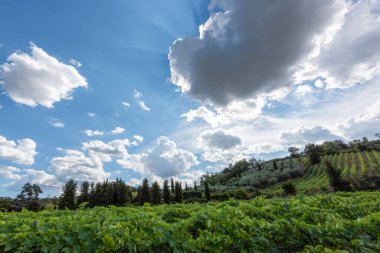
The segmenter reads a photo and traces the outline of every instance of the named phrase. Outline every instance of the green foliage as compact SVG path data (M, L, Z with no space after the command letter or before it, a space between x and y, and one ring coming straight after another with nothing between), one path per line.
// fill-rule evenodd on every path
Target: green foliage
M143 181L142 188L141 186L139 200L141 205L144 205L142 204L150 202L150 192L148 180L145 178Z
M211 200L211 196L209 186L207 180L204 184L204 185L206 200L209 201Z
M163 193L164 203L166 204L170 204L171 200L171 194L168 183L168 180L165 180L164 183L163 189Z
M160 204L161 202L161 194L159 185L157 181L156 181L152 184L151 195L151 203L154 205Z
M330 183L334 190L335 191L347 191L351 190L349 182L346 180L342 179L341 172L328 161L326 161L325 164L326 170Z
M305 145L304 153L308 156L309 160L312 165L318 164L320 161L320 157L322 152L322 148L318 145L312 143L308 143L310 144Z
M15 200L14 199L13 208L16 210L22 210L20 209L25 208L28 210L33 211L37 211L41 210L41 206L39 200L39 194L43 193L42 189L36 184L25 183L22 189L21 193L17 196Z
M183 196L182 187L181 183L177 181L176 183L175 181L175 190L174 201L177 203L182 203L183 199Z
M243 200L244 199L248 199L249 197L247 191L244 189L239 189L235 191L234 194L234 198Z
M75 209L76 205L75 201L75 197L77 188L77 183L72 179L70 179L62 188L62 193L59 199L58 208L61 209L61 210L66 208L71 210Z
M296 189L294 185L290 182L286 182L288 183L284 183L282 186L282 190L283 189L285 194L288 195L295 195L296 193Z
M38 213L26 211L15 213L0 213L0 252L286 252L380 252L379 240L380 214L380 192L343 192L331 194L320 194L312 196L297 196L267 199L260 197L249 200L233 200L222 202L165 205L134 207L99 207L74 211L66 210L44 211Z

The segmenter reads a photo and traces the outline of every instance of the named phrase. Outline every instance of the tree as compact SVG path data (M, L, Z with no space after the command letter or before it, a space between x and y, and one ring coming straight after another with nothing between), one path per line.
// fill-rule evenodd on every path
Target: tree
M71 210L75 209L76 205L75 204L75 198L77 187L77 183L72 179L71 179L63 186L62 191L62 193L59 200L58 207L60 209L64 209L66 208Z
M148 180L145 178L143 181L143 182L140 193L140 203L142 206L145 202L146 203L150 201L150 194Z
M80 195L79 195L77 203L78 205L82 203L89 202L90 200L90 185L88 181L83 181L80 187Z
M25 208L31 211L37 211L41 209L39 202L39 194L44 192L40 188L37 184L33 184L27 183L22 187L22 190L20 194L16 197L15 201L16 209L20 210L23 208Z
M197 191L197 185L195 181L194 184L194 190Z
M205 192L206 200L209 201L211 200L211 196L208 183L209 182L205 181Z
M376 133L375 136L376 137L380 139L380 132L378 133Z
M163 193L164 203L166 204L170 204L171 200L171 194L168 183L168 180L165 180L164 182L163 189Z
M273 164L273 170L277 171L278 169L277 163L274 159Z
M175 202L180 203L182 202L183 198L182 188L181 183L177 181L175 184L175 194L174 198Z
M333 167L331 163L327 161L326 161L325 165L326 171L327 172L330 183L330 184L333 188L334 191L348 191L351 189L350 184L347 180L342 179L341 173L338 168Z
M155 205L160 204L161 202L161 196L160 189L159 185L157 181L156 181L152 184L151 195L151 203Z
M310 163L313 165L318 164L320 161L321 151L322 151L320 146L313 143L308 143L310 144L306 144L305 147L304 151L305 153L309 158Z
M174 182L173 178L171 178L171 193L174 194L175 189Z
M288 148L288 152L289 152L291 157L294 158L296 158L300 156L299 152L299 148L292 146L294 147L290 147Z

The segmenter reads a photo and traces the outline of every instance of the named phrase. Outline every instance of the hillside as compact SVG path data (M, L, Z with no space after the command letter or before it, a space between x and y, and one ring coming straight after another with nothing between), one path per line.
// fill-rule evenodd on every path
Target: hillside
M222 193L231 193L241 188L254 194L261 193L272 195L278 195L283 193L282 185L285 183L292 183L295 187L297 193L303 193L310 194L320 192L328 192L332 191L325 166L328 161L334 168L338 169L343 179L348 181L352 190L378 189L380 184L380 162L379 141L367 141L364 137L363 141L354 141L348 145L339 141L329 142L319 145L314 146L319 149L320 155L320 161L316 164L312 164L309 157L306 153L300 153L283 158L264 161L252 159L248 161L244 160L238 162L233 165L231 164L221 172L209 175L205 175L204 179L209 182L211 191L215 194Z

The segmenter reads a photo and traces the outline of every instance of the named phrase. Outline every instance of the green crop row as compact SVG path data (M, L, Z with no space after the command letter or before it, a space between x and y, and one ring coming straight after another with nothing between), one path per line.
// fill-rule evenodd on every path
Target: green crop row
M331 252L341 250L345 252L380 252L380 192L341 193L266 199L261 197L245 201L234 200L223 202L213 202L205 204L182 204L135 207L100 207L71 211L45 211L37 213L25 211L18 213L0 213L0 252Z

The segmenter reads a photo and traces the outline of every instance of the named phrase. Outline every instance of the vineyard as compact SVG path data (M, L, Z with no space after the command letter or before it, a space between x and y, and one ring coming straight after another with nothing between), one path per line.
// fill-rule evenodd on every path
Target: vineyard
M380 176L380 156L379 152L372 150L373 151L355 152L349 152L326 156L323 157L321 163L310 167L305 173L303 177L288 181L295 185L297 192L302 193L310 193L326 191L330 188L326 171L323 165L325 161L329 161L332 165L340 170L344 178L354 184L363 176ZM282 193L281 184L277 184L268 191L270 194L277 194Z
M346 250L340 252L380 252L380 191L370 192L341 193L266 199L262 197L244 201L232 200L224 202L213 202L206 204L182 204L135 207L98 207L91 209L34 212L25 211L18 213L0 213L0 252L333 252L333 250Z

